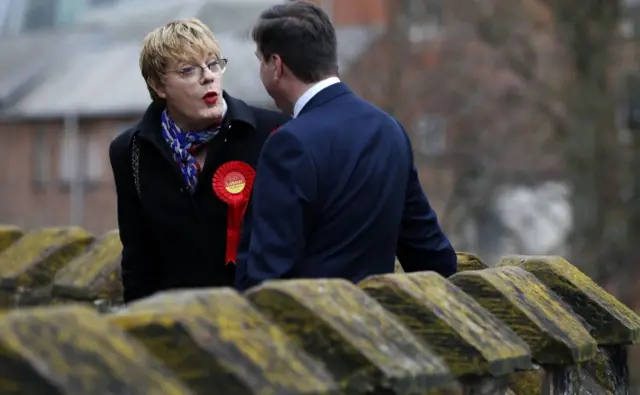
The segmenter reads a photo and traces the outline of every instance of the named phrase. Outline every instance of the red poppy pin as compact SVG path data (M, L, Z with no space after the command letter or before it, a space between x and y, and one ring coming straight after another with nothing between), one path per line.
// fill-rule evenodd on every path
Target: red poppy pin
M281 126L278 126L276 127L272 130L270 134L272 134L276 132L276 131L280 129Z

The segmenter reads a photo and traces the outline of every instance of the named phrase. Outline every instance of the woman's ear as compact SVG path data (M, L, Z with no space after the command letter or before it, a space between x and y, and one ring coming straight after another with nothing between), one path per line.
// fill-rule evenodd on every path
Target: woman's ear
M163 84L156 81L150 77L149 76L146 80L147 84L153 89L157 96L161 98L162 99L166 99L166 92L165 92Z

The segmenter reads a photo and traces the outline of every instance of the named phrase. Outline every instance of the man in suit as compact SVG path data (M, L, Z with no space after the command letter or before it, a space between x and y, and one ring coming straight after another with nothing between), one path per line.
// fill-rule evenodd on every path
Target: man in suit
M295 1L274 6L263 12L252 33L260 63L260 76L267 91L280 109L293 115L293 119L272 134L265 143L258 162L251 206L252 231L243 235L237 270L236 287L243 290L269 279L290 278L345 278L355 283L370 275L393 272L396 255L406 271L435 271L447 277L457 271L456 255L421 187L414 164L411 143L404 129L393 117L358 97L338 78L336 31L324 11L312 3Z

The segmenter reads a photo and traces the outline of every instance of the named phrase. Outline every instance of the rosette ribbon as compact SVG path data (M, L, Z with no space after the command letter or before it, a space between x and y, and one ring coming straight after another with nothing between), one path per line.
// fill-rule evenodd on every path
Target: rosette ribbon
M214 174L212 180L212 188L217 197L228 205L226 240L226 264L232 263L236 264L237 251L240 239L243 218L247 209L256 173L254 169L247 163L240 161L230 161L219 167Z

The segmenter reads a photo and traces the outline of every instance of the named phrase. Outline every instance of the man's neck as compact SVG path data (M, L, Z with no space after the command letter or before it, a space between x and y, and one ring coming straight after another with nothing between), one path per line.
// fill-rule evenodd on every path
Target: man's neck
M310 100L317 94L324 89L336 83L340 83L340 79L336 76L331 76L326 78L315 83L304 85L301 89L294 102L293 111L292 115L294 118L298 116L301 111Z

